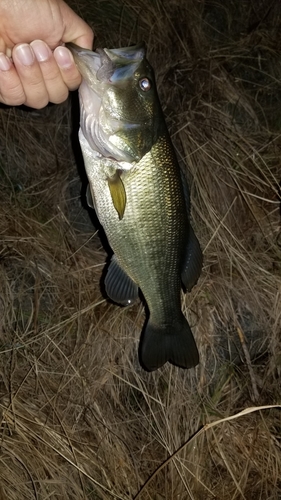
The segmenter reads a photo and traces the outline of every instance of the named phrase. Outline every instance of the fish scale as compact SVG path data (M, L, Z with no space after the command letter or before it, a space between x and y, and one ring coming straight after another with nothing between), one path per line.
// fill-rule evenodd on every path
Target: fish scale
M178 171L173 168L172 151L165 137L159 139L150 152L143 157L134 169L123 174L122 179L124 183L127 199L126 208L122 220L119 219L112 202L106 179L102 182L99 175L100 165L96 162L95 170L91 170L91 177L95 186L97 214L106 234L109 235L111 247L117 257L118 261L127 273L140 288L154 317L160 318L163 323L168 321L171 311L180 310L180 292L181 286L179 269L183 256L185 247L184 234L188 225L188 220L183 195L179 196L181 189L180 179ZM158 162L165 171L167 175L162 175ZM153 157L157 158L157 162L153 161ZM153 189L156 183L157 190Z
M96 212L114 254L105 278L105 289L111 299L123 305L131 304L136 300L140 289L148 306L149 314L140 342L140 362L147 371L157 369L168 361L180 367L189 368L198 364L198 351L189 325L181 310L181 293L182 283L189 291L200 276L202 264L201 248L189 222L189 191L180 170L164 119L158 98L152 69L145 57L144 47L140 46L120 49L108 50L99 49L100 60L95 53L71 45L70 47L83 78L83 84L80 89L81 123L79 137L86 170ZM145 86L138 84L144 78Z

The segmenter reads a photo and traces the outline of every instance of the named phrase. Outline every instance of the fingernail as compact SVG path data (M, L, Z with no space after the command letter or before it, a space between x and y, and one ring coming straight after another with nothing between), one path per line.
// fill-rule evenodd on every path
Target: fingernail
M66 69L70 67L74 64L74 60L71 53L70 52L66 47L60 46L56 48L54 52L54 56L58 65L63 69Z
M10 60L4 53L0 53L0 70L3 71L7 71L11 68L12 64Z
M22 44L13 49L16 51L17 55L18 58L21 63L26 66L31 66L34 62L34 55L32 50L28 44Z
M30 44L35 54L35 56L38 62L42 62L46 61L50 58L51 52L51 51L47 44L44 42L40 40L35 40Z

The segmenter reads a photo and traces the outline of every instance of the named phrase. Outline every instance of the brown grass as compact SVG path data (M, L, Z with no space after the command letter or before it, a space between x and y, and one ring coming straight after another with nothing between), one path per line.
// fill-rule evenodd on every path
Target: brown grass
M191 190L193 223L204 251L204 269L198 285L183 300L183 306L195 333L202 363L194 370L184 371L168 365L152 374L145 373L139 366L136 350L145 315L141 303L126 309L109 304L100 293L100 279L106 255L97 233L80 201L82 167L72 151L70 103L37 111L0 109L0 265L1 437L0 460L0 500L37 499L205 500L214 499L278 500L281 495L280 414L280 406L281 330L280 204L277 191L280 180L280 127L281 81L279 32L281 9L279 3L181 0L170 2L88 2L81 0L73 5L96 29L98 46L123 46L141 39L146 40L150 59L155 67L160 94L168 125L182 165L186 170ZM251 406L254 410L239 413Z

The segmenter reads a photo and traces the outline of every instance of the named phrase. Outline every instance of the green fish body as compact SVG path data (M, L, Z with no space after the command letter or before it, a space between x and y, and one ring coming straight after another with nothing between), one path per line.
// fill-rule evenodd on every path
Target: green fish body
M98 54L69 44L83 79L79 90L81 115L79 137L94 207L114 253L105 278L106 293L112 300L122 305L128 305L137 300L140 288L149 310L149 316L140 341L140 361L143 367L150 371L159 368L167 361L184 368L196 366L199 360L197 348L189 325L181 310L181 290L183 286L189 291L197 281L202 267L202 255L200 247L189 221L189 194L187 184L180 170L167 129L157 93L153 71L146 59L144 45L120 49L99 49Z

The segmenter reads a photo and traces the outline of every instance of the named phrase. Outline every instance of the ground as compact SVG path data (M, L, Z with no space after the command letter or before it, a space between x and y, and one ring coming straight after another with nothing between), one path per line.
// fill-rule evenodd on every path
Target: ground
M204 267L199 281L190 294L183 296L183 309L192 327L200 354L200 366L187 372L169 365L149 375L139 367L137 349L145 314L141 302L130 308L121 308L108 302L101 292L100 281L106 256L93 213L87 211L85 199L85 174L77 143L77 95L58 107L51 105L41 111L1 107L0 112L0 274L1 427L0 500L86 499L158 500L261 499L276 500L281 497L280 414L280 384L281 274L280 181L281 117L280 3L189 0L133 2L78 0L72 6L96 31L95 46L120 47L145 39L149 59L155 69L160 97L175 148L191 189L192 221L204 253ZM251 413L238 413L252 407Z

